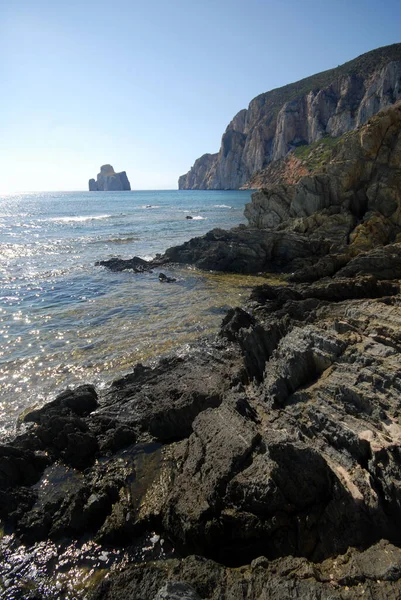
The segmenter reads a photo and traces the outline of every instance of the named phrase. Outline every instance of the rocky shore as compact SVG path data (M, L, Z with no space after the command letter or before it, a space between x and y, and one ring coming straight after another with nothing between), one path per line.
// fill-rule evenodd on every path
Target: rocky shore
M148 564L130 565L110 575L93 594L93 598L124 598L165 598L356 598L365 592L376 598L397 597L401 590L400 510L401 494L401 429L399 425L401 318L399 281L378 280L373 276L328 279L311 285L260 286L254 290L247 309L229 310L216 341L200 343L188 356L163 359L154 368L137 365L132 373L101 392L88 385L61 394L55 401L24 416L24 428L10 445L0 447L0 511L6 532L13 531L25 545L44 540L90 539L106 548L123 547L149 531L170 542L182 558ZM185 595L177 597L177 582L186 582Z
M226 232L216 230L169 251L151 263L115 261L106 266L140 272L172 262L191 263L203 268L240 272L287 271L289 280L282 285L263 284L255 288L246 306L229 309L216 339L201 340L186 356L169 356L152 366L137 364L131 373L101 390L88 385L64 392L52 402L23 416L15 440L0 447L0 514L5 534L13 534L22 544L79 539L89 540L106 549L124 548L148 533L175 550L164 560L122 565L110 572L104 571L86 595L94 600L132 598L139 600L296 599L398 598L401 594L401 437L400 414L401 382L401 198L401 106L396 106L377 116L338 145L323 173L255 194L246 212L251 225ZM48 592L33 580L25 588L4 598L66 598L63 588Z

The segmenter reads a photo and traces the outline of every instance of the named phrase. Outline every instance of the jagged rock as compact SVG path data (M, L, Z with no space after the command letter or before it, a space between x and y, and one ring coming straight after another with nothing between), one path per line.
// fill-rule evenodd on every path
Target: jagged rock
M201 238L195 238L178 247L168 249L162 260L183 263L194 263L198 268L248 273L281 270L293 273L293 280L313 281L325 276L330 276L344 268L350 260L357 260L358 255L372 250L377 258L380 253L377 247L395 244L401 234L401 177L400 173L401 147L401 103L399 102L374 117L358 130L348 134L337 143L323 173L303 177L294 185L282 184L267 190L262 190L252 195L252 202L246 205L244 214L248 218L249 226L241 226L229 231L213 230ZM390 272L396 262L396 250L387 252L392 258L389 266L379 275L380 267L367 260L359 272L374 274L380 278L397 276Z
M179 189L235 189L240 187L272 161L276 161L302 143L310 143L320 139L325 135L337 137L364 124L372 116L401 97L401 44L394 44L365 54L342 66L260 95L252 100L247 110L240 111L229 124L223 136L219 153L205 155L198 159L188 173L179 178Z
M179 179L179 189L204 189L205 181L208 181L210 177L210 173L214 171L215 164L217 160L217 154L206 154L196 160L193 168L189 174L181 176ZM210 187L214 186L211 182Z
M47 406L29 413L14 440L0 450L0 493L0 515L5 526L26 542L77 537L112 546L138 543L138 535L159 533L182 555L199 552L203 557L129 567L105 580L94 597L117 598L121 595L145 599L178 591L180 581L191 586L201 598L317 598L398 597L401 593L399 548L401 520L401 429L400 425L401 295L400 190L399 179L401 108L398 103L337 144L332 159L321 176L303 178L296 186L279 188L286 198L284 210L271 189L266 195L265 216L272 210L273 228L239 227L228 232L216 229L148 263L139 259L103 263L117 270L128 268L141 271L173 261L191 262L202 268L251 272L275 269L294 270L292 280L276 286L266 284L255 289L246 307L229 310L216 340L202 340L184 356L169 356L150 366L136 365L133 371L97 393L91 385L69 390ZM242 115L233 127L237 142L244 123ZM263 207L263 195L254 204Z
M144 532L158 531L182 553L197 552L237 569L220 566L203 558L144 565L129 568L104 580L99 592L107 599L130 593L139 598L154 598L168 581L189 583L201 598L219 598L225 589L234 595L243 585L242 573L246 573L248 598L260 598L263 590L320 598L334 592L351 599L355 589L389 594L399 589L398 549L386 543L371 546L383 537L398 545L401 522L401 438L399 417L401 330L399 282L355 276L322 280L313 284L265 285L256 289L247 309L229 311L217 340L193 349L187 357L163 359L152 367L137 365L133 371L96 395L91 387L78 388L74 398L71 390L27 419L28 427L2 452L11 471L12 485L0 493L0 518L26 542L82 536L111 546L132 543ZM94 441L90 453L76 443L79 432ZM362 553L349 550L344 559L334 557L351 546L369 549ZM45 457L45 462L36 464L36 457Z
M18 485L29 485L35 483L39 478L42 472L49 462L47 458L42 454L33 452L28 450L24 450L11 446L4 445L0 447L0 489L5 490L8 488L12 488Z
M319 240L315 241L294 232L280 231L266 231L255 228L240 227L227 231L216 229L209 231L205 236L194 238L180 246L168 249L163 256L163 260L167 262L195 264L199 268L207 270L228 271L242 273L256 273L270 270L288 265L295 259L301 259L311 255L318 256L326 253L330 243Z
M116 173L111 165L102 165L100 171L100 172L97 176L97 180L91 179L89 181L89 191L117 191L132 190L125 170L119 173Z
M271 561L262 556L255 560L249 565L240 569L231 569L197 556L191 556L181 559L154 562L143 565L129 565L121 573L114 573L98 587L91 596L91 600L121 600L130 597L140 600L153 600L160 589L176 589L177 581L187 584L187 593L193 589L203 600L229 600L233 599L256 600L264 599L313 600L349 600L366 597L381 600L398 597L401 584L401 550L385 541L382 541L363 552L353 549L342 555L328 559L320 563L313 563L303 558L290 557ZM189 594L188 598L195 598Z
M176 358L160 362L158 368L152 369L141 367L135 369L134 373L114 382L110 389L104 394L103 401L94 418L94 423L105 419L126 427L132 427L139 432L146 430L156 439L163 442L182 439L190 434L194 417L208 408L218 406L221 402L222 395L229 385L226 374L231 362L238 365L239 357L234 353L228 353L217 365L212 365L209 358L197 352L195 365L191 365L190 361Z
M55 400L46 404L43 408L27 412L23 418L24 422L31 422L40 423L46 420L50 414L60 414L66 409L78 416L87 416L99 406L97 401L98 395L93 385L82 385L73 390L68 389L57 396Z
M151 272L152 266L152 262L144 260L139 257L134 257L131 259L127 259L113 258L103 261L99 261L94 264L97 266L103 266L109 269L114 272L118 272L126 270L131 270L137 273L147 272Z
M401 279L401 243L397 243L373 249L370 252L362 253L349 261L348 264L338 271L337 277L350 277L354 275L370 274L374 275L377 279Z

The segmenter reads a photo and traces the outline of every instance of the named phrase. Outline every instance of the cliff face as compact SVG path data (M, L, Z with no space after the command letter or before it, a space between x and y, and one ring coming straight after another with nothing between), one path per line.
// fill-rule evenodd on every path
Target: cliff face
M97 180L93 179L89 179L89 191L124 191L131 190L130 182L125 171L118 173L115 172L112 166L107 164L102 166L97 176Z
M301 177L296 185L281 184L270 189L255 192L252 196L252 202L246 205L244 213L252 227L269 228L279 226L289 219L295 219L292 228L311 228L308 219L318 211L331 210L343 216L347 214L357 220L358 224L353 231L347 231L349 247L361 245L363 236L365 241L361 249L365 250L378 244L387 244L395 241L395 237L401 230L401 176L400 172L401 156L401 101L396 105L378 114L363 127L344 136L336 145L329 160L318 174ZM380 239L376 239L373 233L376 228L380 229ZM365 239L368 232L370 243Z
M226 231L216 229L199 238L194 238L181 246L171 248L166 251L165 258L175 263L191 263L202 269L249 273L255 273L275 270L298 273L299 280L308 281L349 268L356 273L365 269L360 255L368 253L369 273L381 279L393 262L392 248L398 258L401 247L401 101L376 114L365 125L334 140L330 158L326 157L324 144L319 144L310 151L307 165L317 165L313 173L302 175L303 164L294 166L292 173L293 183L283 180L273 187L255 192L244 210L250 225ZM375 248L384 247L376 257ZM282 162L288 169L288 159Z
M207 154L197 160L189 172L179 178L179 189L233 189L241 187L256 173L262 170L271 162L282 158L299 145L312 143L327 135L337 137L363 124L377 112L401 98L401 43L369 52L344 65L261 95L252 100L247 110L240 111L229 124L223 136L220 151L216 154Z

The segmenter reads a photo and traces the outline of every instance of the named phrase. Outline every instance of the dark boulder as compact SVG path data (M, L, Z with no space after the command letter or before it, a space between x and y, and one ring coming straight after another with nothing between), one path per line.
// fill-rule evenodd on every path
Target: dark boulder
M133 257L132 259L128 259L112 258L107 260L99 261L94 264L97 266L103 266L114 272L118 272L126 270L130 270L136 272L136 273L151 272L152 266L150 262L140 258L141 257Z
M159 273L159 275L158 277L160 282L165 283L171 283L176 281L176 278L169 277L167 276L163 273Z

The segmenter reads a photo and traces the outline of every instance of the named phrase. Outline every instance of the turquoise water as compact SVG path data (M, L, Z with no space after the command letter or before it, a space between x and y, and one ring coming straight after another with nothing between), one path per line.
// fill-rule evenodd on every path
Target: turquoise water
M177 348L182 352L199 334L215 332L227 307L239 304L246 298L255 278L201 273L186 267L162 269L177 278L176 284L160 284L157 272L144 274L113 273L94 265L96 261L114 256L151 258L156 254L216 227L229 228L245 221L243 215L244 204L250 200L249 191L136 191L132 192L78 192L21 194L0 197L0 434L12 431L18 414L29 406L48 400L66 386L89 381L101 386L116 377L129 371L137 361L153 359L157 354Z

